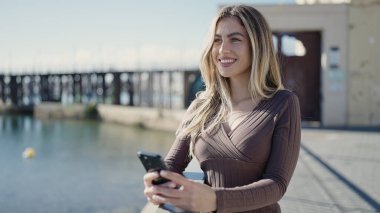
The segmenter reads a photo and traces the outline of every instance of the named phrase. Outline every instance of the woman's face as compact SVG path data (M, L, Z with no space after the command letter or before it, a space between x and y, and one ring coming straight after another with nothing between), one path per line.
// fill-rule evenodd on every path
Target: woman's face
M240 24L239 20L235 17L228 17L220 19L217 24L215 33L214 37L214 41L212 49L212 55L213 61L217 68L221 76L229 78L245 79L245 80L249 79L250 70L252 62L251 55L250 45L250 41L247 33L244 27Z

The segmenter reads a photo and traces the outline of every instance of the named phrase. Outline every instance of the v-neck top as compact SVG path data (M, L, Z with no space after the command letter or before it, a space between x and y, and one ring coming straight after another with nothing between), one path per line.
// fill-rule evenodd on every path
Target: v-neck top
M284 194L294 171L299 154L301 129L300 120L300 110L298 98L295 94L287 90L280 90L270 99L262 100L247 117L230 132L226 131L221 123L213 133L202 133L195 142L194 155L199 162L205 176L204 182L215 190L217 198L217 212L281 212L278 202ZM189 138L177 138L165 159L169 169L178 173L182 173L190 161L189 152Z

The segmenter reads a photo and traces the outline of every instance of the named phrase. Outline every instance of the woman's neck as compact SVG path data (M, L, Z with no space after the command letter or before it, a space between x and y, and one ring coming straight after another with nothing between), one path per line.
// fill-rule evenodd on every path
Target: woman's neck
M248 89L248 85L249 81L248 79L238 79L230 78L229 81L231 92L231 102L234 103L238 103L245 100L252 98L250 93Z
M229 81L231 92L231 97L232 111L250 111L254 109L261 100L260 98L254 97L253 97L248 89L249 79L250 78L246 76L245 78L230 78Z

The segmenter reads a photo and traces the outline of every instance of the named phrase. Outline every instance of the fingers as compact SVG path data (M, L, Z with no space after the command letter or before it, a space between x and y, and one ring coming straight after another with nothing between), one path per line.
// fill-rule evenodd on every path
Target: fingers
M176 188L177 184L173 182L170 181L160 185L153 185L152 182L153 180L158 178L160 176L158 172L149 172L145 174L143 178L144 180L145 189L144 190L144 194L149 202L150 202L156 205L159 205L163 203L161 200L163 200L162 196L158 195L159 194L161 193L162 189L172 189ZM167 194L168 192L164 193Z
M147 198L147 200L151 202L156 205L158 205L164 203L172 203L172 201L175 201L182 197L184 192L179 191L178 189L170 188L160 185L153 185L153 186L145 188L144 193Z
M145 174L143 180L144 178L144 183L145 187L149 187L152 186L152 181L157 178L159 177L159 176L158 172L150 172Z
M161 188L161 187L153 185L149 186L146 186L144 190L144 194L147 198L148 201L153 203L153 204L157 205L161 204L160 199L157 199L158 194L160 190L158 189Z
M184 196L184 192L180 190L172 188L158 186L154 186L153 188L152 186L152 190L155 195L160 195L164 197L179 198L183 197Z
M156 205L159 205L163 203L170 203L178 205L184 204L182 203L188 199L182 199L187 196L188 196L186 192L182 189L178 189L177 186L179 185L185 188L185 186L189 186L192 182L188 180L180 174L168 171L161 171L160 173L156 172L151 172L144 175L144 184L145 186L144 193L148 201ZM172 181L170 181L160 185L152 185L152 181L160 176L164 177Z
M159 186L168 188L172 188L173 189L177 187L177 184L171 181L167 182L163 184L160 184Z
M166 203L167 203L177 206L179 206L179 203L181 203L181 200L177 198L163 197L165 196L158 195L154 195L152 198L152 200L155 200L153 201L161 204Z
M185 187L191 184L192 182L187 179L181 175L177 173L164 170L161 170L160 173L161 176L168 179L172 181L178 185L184 186Z
M162 170L159 174L157 173L146 174L144 177L144 182L146 185L144 193L147 197L150 202L157 205L164 203L169 203L177 207L189 210L207 212L216 210L216 195L214 190L210 187L206 185L189 180L177 173ZM152 185L151 181L159 176L163 177L170 180L170 181L164 184L158 185ZM179 189L174 187L178 185L182 187Z
M159 205L163 203L159 202L152 198L148 197L147 196L147 200L153 204L155 205Z
M145 195L148 201L156 205L160 205L161 203L156 201L156 200L151 197L155 195L154 190L152 183L152 179L153 180L159 177L159 176L158 172L149 172L145 174L143 178L145 187L144 191L144 195Z

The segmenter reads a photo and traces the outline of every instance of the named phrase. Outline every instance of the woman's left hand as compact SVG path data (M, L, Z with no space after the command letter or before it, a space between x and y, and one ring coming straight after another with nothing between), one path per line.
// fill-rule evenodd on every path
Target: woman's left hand
M169 203L179 208L186 210L207 212L216 210L216 194L214 190L209 186L189 180L177 173L162 170L160 173L161 176L170 180L180 186L182 186L178 189L169 188L163 187L157 187L155 191L155 195L151 196L153 200L159 203Z

